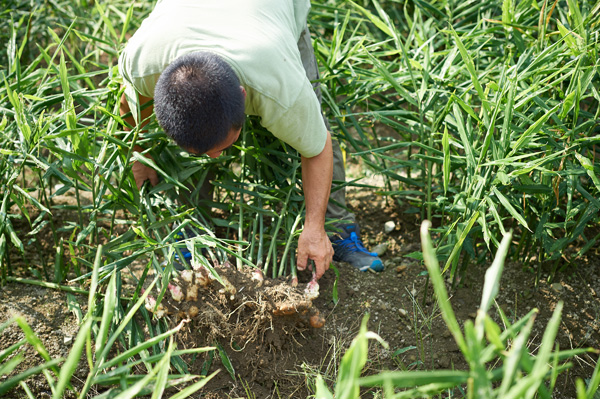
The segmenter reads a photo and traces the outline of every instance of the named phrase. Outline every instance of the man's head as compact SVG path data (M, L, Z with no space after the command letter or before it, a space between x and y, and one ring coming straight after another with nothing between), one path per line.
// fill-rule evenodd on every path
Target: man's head
M155 87L154 105L157 120L166 133L180 146L190 152L198 154L209 153L219 153L235 141L245 120L244 109L245 93L235 72L220 56L206 52L195 52L177 58L162 73Z

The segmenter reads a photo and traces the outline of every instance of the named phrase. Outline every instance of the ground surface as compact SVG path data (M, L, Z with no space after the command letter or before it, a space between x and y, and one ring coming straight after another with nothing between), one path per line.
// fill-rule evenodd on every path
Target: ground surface
M315 373L322 373L326 379L334 377L338 362L357 331L364 314L370 313L369 327L390 344L387 350L376 344L372 344L366 373L384 369L406 369L467 368L441 318L420 263L404 255L420 250L418 234L420 220L413 214L407 214L402 206L378 196L371 190L351 190L348 194L348 204L356 213L362 228L363 239L368 246L386 243L388 247L382 258L387 268L381 274L359 273L346 264L336 264L340 274L338 284L339 302L335 305L331 299L336 274L330 270L320 281L320 297L313 302L327 321L322 329L312 329L304 323L275 325L259 339L249 340L243 350L230 340L220 339L221 344L228 354L237 375L234 382L225 370L211 381L204 397L210 398L249 397L249 391L257 398L280 397L302 398L311 394ZM532 347L539 341L549 318L559 300L566 302L558 340L561 349L584 347L600 348L600 305L596 293L600 291L599 258L597 251L572 268L560 273L552 284L542 279L538 290L534 289L535 274L531 268L512 261L507 262L497 302L510 317L519 318L535 307L541 310L535 324ZM41 339L52 357L66 356L77 332L77 319L67 308L66 293L29 285L12 283L0 289L0 323L15 314L22 314ZM451 291L453 307L460 322L474 318L479 302L485 269L472 265L458 287ZM555 398L574 398L574 382L577 377L587 378L592 374L595 358L582 357L575 360L573 369L559 377ZM205 346L209 344L195 327L199 325L192 320L179 335L180 347ZM14 326L4 331L0 339L0 351L21 339L23 334ZM42 398L50 393L41 380L33 378L28 383ZM22 367L31 367L41 359L30 348ZM384 233L384 224L389 221L395 222L395 229L389 233ZM190 363L190 372L199 373L202 362ZM76 378L85 378L85 371L82 367L76 374ZM211 368L224 368L216 359ZM16 389L9 397L23 397ZM79 296L84 311L86 298ZM300 280L306 282L309 276L301 275Z

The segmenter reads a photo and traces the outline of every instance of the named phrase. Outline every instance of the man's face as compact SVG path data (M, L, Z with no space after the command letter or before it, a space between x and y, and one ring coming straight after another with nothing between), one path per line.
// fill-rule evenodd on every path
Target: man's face
M223 142L218 144L213 148L204 153L211 158L216 158L220 156L224 151L228 149L236 142L240 135L241 129L234 129L232 128L229 133L227 137ZM184 149L189 153L196 156L203 155L195 151L190 149Z

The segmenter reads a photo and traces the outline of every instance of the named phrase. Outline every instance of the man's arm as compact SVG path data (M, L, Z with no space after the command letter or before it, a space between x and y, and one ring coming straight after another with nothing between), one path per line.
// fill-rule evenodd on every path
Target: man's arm
M139 190L143 184L148 179L153 186L158 183L158 177L155 170L136 161L132 166L132 171L138 188ZM153 111L153 105L151 104L144 106L153 99L138 94L138 97L140 105L140 119L142 122L142 128L147 124ZM127 114L130 114L123 119L132 127L136 127L136 122L132 114L128 103L126 99L125 93L123 93L120 103L120 113L122 117ZM141 152L145 149L135 144L133 148L134 151ZM130 130L126 125L124 130ZM145 155L149 158L152 158L148 155Z
M333 248L324 228L325 222L325 215L332 183L333 159L331 137L328 131L325 149L318 155L311 158L301 157L303 182L306 208L305 225L298 242L297 266L299 270L305 270L310 259L314 261L316 268L316 278L319 279L329 267L333 256Z

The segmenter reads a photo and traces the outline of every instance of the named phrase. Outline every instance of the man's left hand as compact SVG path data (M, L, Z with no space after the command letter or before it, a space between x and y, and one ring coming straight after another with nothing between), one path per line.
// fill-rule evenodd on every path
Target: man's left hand
M316 268L315 274L317 279L320 279L327 269L328 270L331 263L334 252L330 241L323 228L311 230L305 228L299 238L297 256L297 266L298 270L305 270L308 265L310 270L313 267L308 264L309 260L313 260L315 264Z

